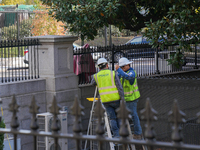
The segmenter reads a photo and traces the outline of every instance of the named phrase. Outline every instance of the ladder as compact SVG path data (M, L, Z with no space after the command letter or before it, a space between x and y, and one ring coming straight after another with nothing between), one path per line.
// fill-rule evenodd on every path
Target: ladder
M88 125L87 135L89 135L89 131L90 131L92 119L94 111L94 108L96 101L97 87L96 87L93 101L92 108L90 112L89 124ZM106 111L104 114L105 125L107 132L109 138L112 138L112 135L109 123L108 117ZM130 139L133 139L130 126L129 123L128 119L127 121L128 128L130 135ZM115 144L113 142L109 142L110 148L110 150L115 150ZM135 146L136 145L132 144L128 146L128 150L135 150ZM87 140L86 140L84 148L84 150L86 150L87 144Z

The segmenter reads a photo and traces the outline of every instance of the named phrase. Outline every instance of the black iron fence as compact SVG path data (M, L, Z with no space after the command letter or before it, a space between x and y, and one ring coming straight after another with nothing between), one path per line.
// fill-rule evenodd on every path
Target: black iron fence
M150 76L158 74L166 74L174 72L188 71L193 70L198 68L200 64L200 45L191 44L191 50L183 50L179 53L176 46L168 46L168 48L161 50L158 48L152 48L152 46L147 44L131 44L129 45L125 45L101 47L78 48L74 48L74 73L79 76L79 84L85 84L90 83L92 74L98 72L98 68L95 64L98 59L102 57L106 58L108 60L110 69L115 70L114 66L118 63L118 60L122 57L126 57L132 61L131 67L135 69L137 73L138 77L143 77ZM169 63L171 58L171 64Z
M22 40L4 40L0 41L0 56L1 54L0 61L0 78L2 83L17 81L24 80L34 79L39 78L39 59L38 50L39 40L37 39L26 39Z
M171 142L161 141L156 141L156 135L154 129L154 123L157 119L157 111L152 108L150 101L147 97L146 103L144 109L140 111L141 117L146 122L144 134L145 140L137 140L129 138L129 133L127 127L127 121L129 112L126 108L124 101L121 101L120 107L118 113L118 118L121 119L120 132L120 138L108 138L105 133L105 127L103 119L105 111L101 103L98 99L95 109L94 113L97 119L96 131L96 135L86 135L82 134L81 116L83 115L83 108L80 103L76 95L74 103L71 109L71 113L75 118L73 126L73 133L60 133L60 123L58 120L58 116L60 108L57 104L56 98L54 97L50 111L53 115L53 119L51 125L51 132L38 131L39 126L37 120L37 116L39 107L36 103L34 96L30 106L30 112L32 115L31 125L30 126L31 130L18 129L19 125L17 114L19 106L16 100L15 96L13 96L11 104L9 105L9 109L12 113L12 119L10 125L11 129L0 128L0 133L6 133L13 134L14 140L14 150L18 149L17 148L17 136L22 135L26 136L28 135L33 137L33 149L37 150L38 136L43 137L51 137L54 142L54 150L59 150L59 146L58 140L61 138L67 139L71 139L76 141L76 149L81 150L82 148L81 141L84 140L93 141L97 141L99 150L103 150L104 143L109 142L121 143L123 146L122 150L126 150L130 144L134 144L146 146L148 150L161 149L177 149L200 150L200 142L196 136L196 140L198 145L188 144L183 143L183 136L181 126L186 126L187 124L185 121L185 115L179 108L178 102L175 99L171 110L168 115L171 126L172 131L171 136ZM193 122L195 126L191 129L199 134L199 124ZM197 115L198 123L200 119L200 111Z

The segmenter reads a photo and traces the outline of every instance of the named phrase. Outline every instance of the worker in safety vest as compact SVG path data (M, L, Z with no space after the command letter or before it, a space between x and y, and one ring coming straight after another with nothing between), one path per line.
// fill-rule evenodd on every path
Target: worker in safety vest
M97 64L100 70L98 73L94 74L93 78L91 82L93 85L97 85L101 101L106 110L109 120L112 133L113 133L113 137L119 137L119 121L117 118L116 109L119 108L120 104L120 100L124 95L122 86L119 79L118 75L116 75L114 71L109 70L108 63L106 59L104 58L100 58L99 60L98 58Z
M119 64L115 65L115 68L117 72L124 90L124 100L125 98L127 108L131 111L131 116L133 123L134 132L133 137L135 139L142 139L142 130L137 112L137 105L138 99L140 96L140 94L137 83L137 74L136 72L130 65L132 62L127 59L128 58L123 57L119 59Z

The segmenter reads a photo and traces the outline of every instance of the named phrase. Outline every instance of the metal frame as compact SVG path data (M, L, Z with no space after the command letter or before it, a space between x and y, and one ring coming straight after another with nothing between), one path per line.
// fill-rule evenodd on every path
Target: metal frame
M83 135L81 131L81 123L80 118L83 114L84 116L83 109L76 95L74 103L71 109L71 114L75 116L75 119L73 127L73 134L66 133L68 134L59 133L60 127L56 119L59 112L60 108L57 104L56 97L53 98L52 106L50 108L50 113L53 113L54 119L52 125L52 132L39 132L38 127L36 115L38 113L39 105L37 107L34 95L30 107L30 113L32 113L31 130L24 130L22 129L18 130L19 124L17 114L19 106L14 95L11 104L8 106L13 115L10 126L11 126L11 129L6 129L0 128L0 133L9 133L14 135L14 150L18 149L17 148L17 137L19 134L26 135L32 135L34 140L33 141L34 150L36 150L37 143L36 138L38 136L45 136L49 137L50 136L54 138L55 150L57 150L58 140L59 138L63 138L72 139L76 140L76 150L82 150L81 144L81 140L91 140L98 141L99 146L98 147L99 150L103 150L103 142L108 142L123 143L123 150L125 150L128 144L133 144L144 145L148 147L148 150L152 150L156 147L163 148L182 149L193 150L200 150L200 145L185 144L182 142L181 129L180 127L181 123L185 122L185 115L179 108L178 103L175 99L172 109L169 113L169 121L173 124L172 131L173 129L172 136L172 142L166 142L156 141L153 123L157 118L156 116L157 112L152 108L150 103L150 99L146 100L145 108L141 112L141 118L146 121L145 140L140 140L130 139L127 127L126 119L127 119L129 114L124 102L122 101L118 112L118 116L122 121L120 129L120 138L109 138L104 136L105 131L104 130L104 124L102 121L102 117L104 114L103 109L101 104L97 104L97 109L95 109L95 114L98 118L98 122L96 130L96 135ZM197 115L200 121L200 111Z

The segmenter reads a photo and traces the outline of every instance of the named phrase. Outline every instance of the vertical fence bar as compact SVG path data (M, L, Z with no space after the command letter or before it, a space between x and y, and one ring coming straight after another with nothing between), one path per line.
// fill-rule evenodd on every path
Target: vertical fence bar
M14 57L18 60L18 64L16 65L18 65L16 69L17 69L16 72L17 73L16 80L17 82L17 80L20 81L20 77L21 67L21 55L20 48L18 43L18 39L16 40L14 41L16 41L15 44L15 49L19 50L16 52L18 52L17 56ZM17 45L17 49L16 47Z
M24 80L24 76L25 66L23 60L19 61L22 63L21 66L22 68L21 69L20 76L21 80ZM20 40L18 40L18 46L20 50L21 58L24 58L23 54L24 56L24 51L22 51L26 48L24 46L20 46L19 43Z
M153 121L157 120L157 116L156 115L158 114L157 111L154 110L151 105L150 100L151 99L147 98L145 106L145 108L140 111L141 115L142 115L141 118L141 119L146 121L145 128L146 128L145 131L145 138L148 139L146 140L150 142L155 141L155 133L154 128ZM153 146L149 146L148 149L149 150L153 150Z
M36 51L35 46L36 48L35 44L36 46L36 40L34 38L33 43L35 45L32 46L34 50L34 78L36 79L37 78L36 75L36 64L37 66L36 57Z
M53 115L53 121L51 126L52 132L53 135L57 135L59 130L60 130L60 126L59 124L58 117L59 111L61 108L58 104L57 106L57 102L55 96L54 96L51 107L50 108L50 113L54 114ZM54 148L55 150L59 150L58 147L58 138L56 137L54 137Z
M11 40L9 46L8 50L9 52L8 60L9 60L7 68L9 76L8 81L8 82L16 80L13 78L16 77L16 70L14 73L13 69L16 69L16 63L15 64L13 62L15 61L16 62L16 58L15 55L17 55L17 51L15 54L15 48L13 51L13 40ZM14 57L12 57L12 50L14 54Z
M33 66L34 62L34 51L32 46L33 44L33 40L31 38L30 42L31 46L30 45L31 49L31 79L33 79L34 73L33 75L34 71L34 64Z
M100 99L95 103L97 103L95 108L94 111L95 109L94 115L98 118L98 122L96 128L96 130L95 130L98 137L99 138L104 138L103 134L105 133L104 126L104 121L102 120L104 117L104 113L105 111L103 107L102 108L102 104L100 100ZM102 141L98 141L98 150L103 150L103 143Z
M155 57L156 61L156 74L160 74L160 72L158 68L158 56L159 58L158 53L158 48L156 48L156 59Z
M2 42L3 41L0 41L0 45L1 55L1 65L2 63L1 68L1 81L3 84L3 72L4 70L3 71L4 67L3 69L4 58L3 60L4 56L2 45L3 45Z
M15 60L16 61L12 63L15 63L15 69L14 70L12 69L15 73L16 71L15 81L20 81L20 69L21 65L19 64L21 64L20 51L18 44L18 40L15 39L14 42L14 46L13 44L14 48L13 46L13 51L16 49L17 54L14 55Z
M10 53L12 48L11 45L11 40L8 40L8 46L10 47L7 48L8 52L8 56L7 57L8 61L8 65L7 68L8 69L9 66L10 68ZM11 76L10 71L8 71L8 82L10 82L10 80ZM7 71L6 69L6 73Z
M194 69L198 69L197 62L197 44L195 42L195 64Z
M111 46L112 54L112 70L114 70L114 57L115 45L109 45Z
M35 96L33 96L31 103L32 104L28 107L30 108L29 111L32 115L32 118L30 127L33 133L37 133L37 129L39 128L37 121L37 117L36 116L39 111L38 112L39 106L38 107L35 100ZM36 150L37 150L37 136L34 135L33 138L33 143L34 141L33 145L33 149Z
M9 110L13 113L11 123L10 125L12 130L15 131L17 131L17 129L19 126L18 118L16 114L17 114L19 106L17 103L15 96L15 94L12 99L12 101L9 105ZM13 136L14 134L14 150L17 150L17 134L14 133Z
M30 62L29 57L29 53L30 51L28 46L26 45L28 45L26 41L25 40L21 40L21 45L23 41L23 44L27 46L28 52L27 59L25 55L24 57L27 61L28 59L28 69L26 70L25 71L25 80L27 80L29 75L29 69L30 64L29 60Z
M73 127L73 131L75 136L79 136L81 135L82 127L81 125L80 118L83 114L84 116L83 110L84 108L80 103L78 99L78 97L76 94L73 106L71 108L72 112L71 114L75 116L75 121ZM76 139L76 148L77 150L81 150L82 149L81 146L80 142L82 142L78 139Z
M4 72L4 82L7 82L6 77L6 67L7 63L6 58L7 60L6 52L6 48L5 47L7 43L6 42L5 40L4 42L4 49L3 47L4 55L4 60L5 64L4 67L5 65Z
M38 79L39 77L39 52L38 48L39 44L39 39L36 40L37 46L37 61L38 73Z

